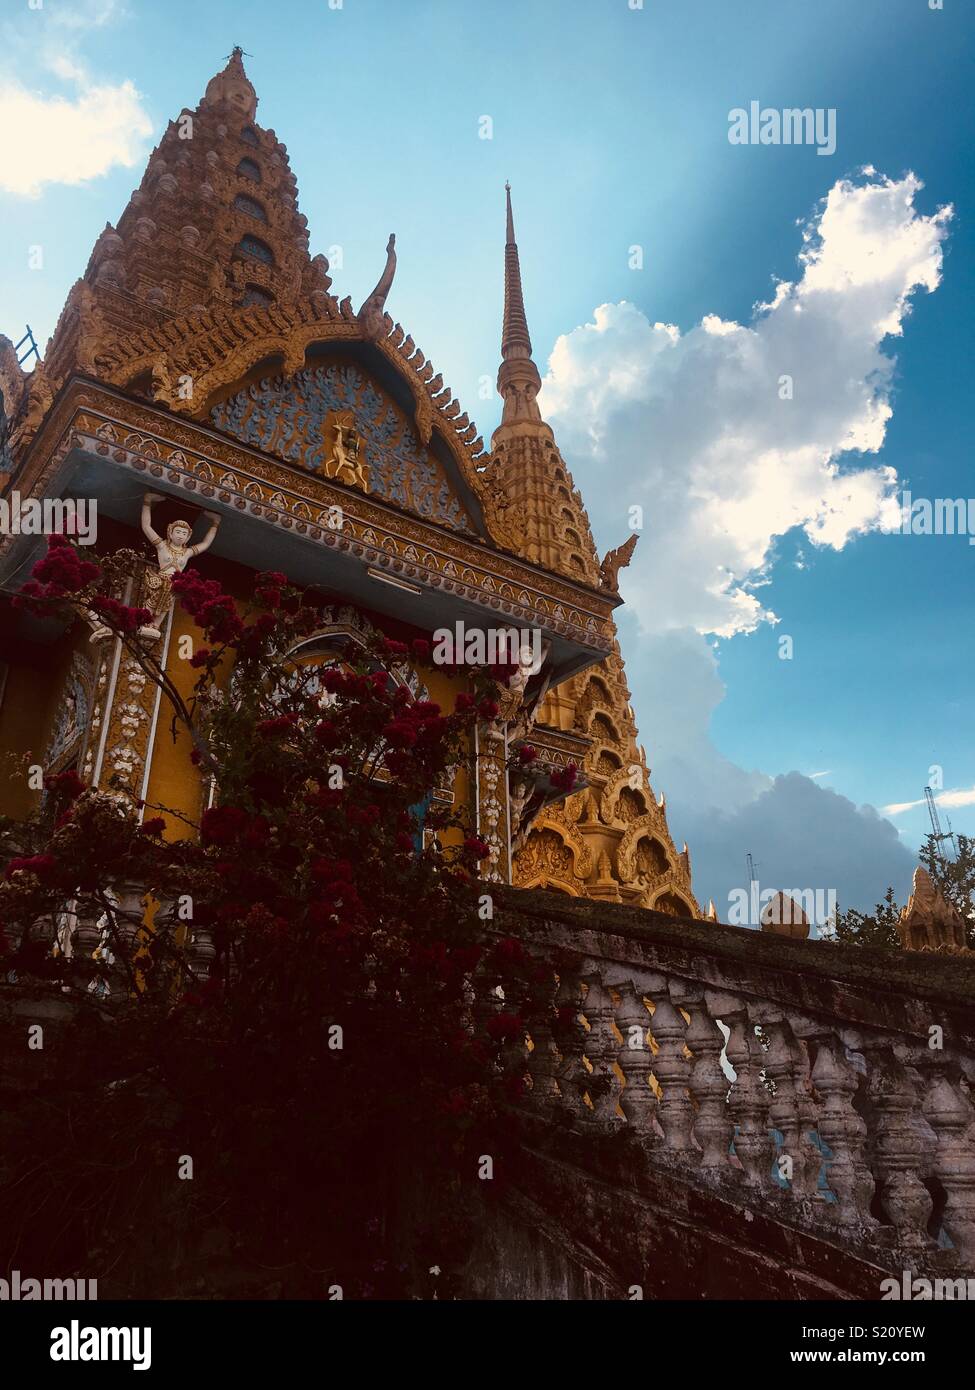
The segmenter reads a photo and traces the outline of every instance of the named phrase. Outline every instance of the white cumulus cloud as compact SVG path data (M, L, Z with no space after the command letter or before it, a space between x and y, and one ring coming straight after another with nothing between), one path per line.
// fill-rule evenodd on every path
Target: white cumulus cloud
M17 133L5 143L4 157L0 162L0 191L26 197L38 197L47 183L77 185L104 174L117 165L132 167L144 156L144 143L152 132L152 125L133 82L127 80L115 85L91 81L65 56L58 74L77 83L76 93L69 97L37 93L8 77L0 85L0 128Z
M938 806L950 809L959 808L975 805L975 787L941 791L935 798ZM894 816L925 805L924 798L903 803L893 803L884 807L883 811L885 815Z
M666 790L671 829L690 844L696 891L726 915L729 893L746 882L746 853L755 854L763 887L836 889L841 905L871 909L890 884L904 897L915 861L891 822L821 785L829 773L771 775L739 766L722 754L711 735L711 717L725 695L712 642L777 620L761 600L776 559L776 541L790 531L805 532L797 564L805 568L809 546L841 549L859 534L899 524L896 474L878 458L892 410L893 359L889 341L902 333L914 293L938 288L951 208L924 215L915 206L921 183L912 173L894 181L866 168L858 180L838 180L802 229L795 280L780 283L744 324L709 314L689 330L650 321L633 303L602 304L587 323L560 338L551 354L541 404L589 506L594 532L607 547L626 538L632 505L644 508L643 537L622 579L621 642L637 716L658 790Z
M798 527L814 545L842 549L855 535L896 526L899 516L895 470L861 456L880 450L890 416L894 360L883 351L884 339L901 334L914 292L938 287L951 207L924 216L914 205L921 182L911 173L896 181L865 171L860 181L838 180L802 231L797 280L778 284L771 302L757 305L747 325L709 315L685 333L673 325L652 322L632 303L602 304L588 323L559 338L552 352L540 403L591 506L594 529L611 544L625 538L631 505L644 507L644 538L623 578L624 594L646 632L685 628L727 637L776 619L757 593L767 580L777 538Z

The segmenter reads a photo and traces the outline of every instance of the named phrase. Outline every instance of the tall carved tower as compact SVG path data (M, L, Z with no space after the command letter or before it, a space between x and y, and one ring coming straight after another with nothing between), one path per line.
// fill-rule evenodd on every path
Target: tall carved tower
M550 689L536 712L536 725L579 735L591 741L583 759L584 787L559 806L549 806L515 843L514 882L519 885L552 887L590 897L636 904L682 916L701 915L692 890L688 846L677 852L668 829L664 798L653 795L644 749L640 746L615 628L612 655L582 674ZM599 562L583 501L559 452L551 427L542 419L536 397L542 381L532 355L513 220L510 189L507 185L504 311L498 390L504 401L502 421L492 437L494 486L507 499L521 556L601 591L617 595L617 572L631 558L636 535Z
M95 244L84 275L71 290L42 365L31 379L32 394L48 394L72 370L123 380L128 389L185 414L194 412L193 384L213 363L203 358L179 381L172 373L174 334L169 325L196 315L227 320L226 340L218 349L225 363L239 345L234 311L250 308L276 313L293 311L299 303L326 308L330 283L325 256L310 257L307 220L297 209L297 184L285 148L273 132L256 125L257 95L243 68L241 50L235 48L224 70L212 77L201 102L169 123L116 227L108 223Z

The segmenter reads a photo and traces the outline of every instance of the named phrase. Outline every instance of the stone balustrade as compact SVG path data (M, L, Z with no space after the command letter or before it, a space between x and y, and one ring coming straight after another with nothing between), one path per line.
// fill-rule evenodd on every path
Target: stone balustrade
M526 1043L516 1027L507 1031L506 1060L526 1082L518 1102L520 1148L506 1167L513 1200L484 1214L487 1248L472 1261L472 1289L489 1298L506 1285L509 1257L493 1258L500 1241L540 1265L516 1285L512 1297L560 1297L576 1286L588 1297L623 1297L637 1284L652 1298L749 1296L771 1298L878 1297L882 1279L903 1274L975 1279L975 960L966 956L856 948L680 919L637 908L493 885L495 938L515 937L538 965L530 986L471 988L470 1026L480 1032L494 1013L519 1014L528 1030ZM0 1000L0 1033L22 1040L28 1023L57 1024L73 1008L70 997L15 990ZM4 1049L6 1085L18 1088L42 1084L41 1055L20 1045ZM99 923L64 922L74 950L92 954L110 946ZM123 944L131 947L146 924L142 899L122 892ZM209 932L198 930L187 940L191 970L204 979L214 954ZM130 988L118 962L107 959L105 1004Z
M524 1110L550 1130L554 1120L580 1134L611 1138L631 1156L630 1171L654 1169L852 1250L882 1269L975 1270L975 964L955 957L925 957L780 937L547 894L499 893L498 931L518 937L539 960L562 961L552 972L550 1007L527 1014ZM576 1162L586 1163L584 1143L575 1143Z

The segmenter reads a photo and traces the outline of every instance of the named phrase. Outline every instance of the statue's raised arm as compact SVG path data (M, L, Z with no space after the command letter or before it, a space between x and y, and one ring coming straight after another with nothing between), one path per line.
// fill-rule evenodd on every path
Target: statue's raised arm
M146 491L143 495L141 522L143 533L150 542L157 548L161 543L161 538L154 530L151 524L151 517L153 504L164 499L158 494Z
M220 515L207 510L204 514L210 523L209 529L203 539L198 543L190 547L190 554L196 556L206 551L212 543L220 526Z

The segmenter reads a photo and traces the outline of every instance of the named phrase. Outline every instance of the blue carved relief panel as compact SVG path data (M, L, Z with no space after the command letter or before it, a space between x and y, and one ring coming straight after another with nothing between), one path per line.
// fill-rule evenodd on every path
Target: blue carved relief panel
M213 425L249 445L310 472L321 472L325 459L325 421L329 410L352 411L369 471L369 492L451 529L476 534L470 516L419 439L410 420L356 365L345 363L304 369L289 377L262 378L215 407L210 416Z

